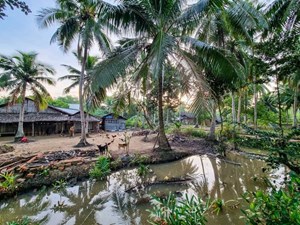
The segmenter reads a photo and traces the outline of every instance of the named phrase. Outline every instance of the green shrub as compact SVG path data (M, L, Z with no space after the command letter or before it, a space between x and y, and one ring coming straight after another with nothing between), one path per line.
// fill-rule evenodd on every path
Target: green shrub
M249 204L249 208L245 210L242 210L246 218L248 224L257 225L261 224L270 225L300 225L300 179L299 175L292 173L291 178L286 187L278 190L273 186L271 192L264 192L260 190L255 192L251 194L247 193L244 197ZM249 200L250 198L254 200Z
M0 174L0 178L1 177L5 180L1 182L0 183L0 187L6 189L10 190L14 190L16 187L16 181L17 175L15 175L11 172L9 173Z
M189 127L187 128L182 128L181 130L181 134L188 136L196 137L200 138L204 138L208 136L207 135L205 131L198 128Z
M90 171L89 173L90 177L100 180L102 180L107 177L110 173L111 172L110 167L110 162L108 158L104 156L100 156L97 161L95 165Z
M176 225L204 225L207 221L205 217L205 214L209 207L208 203L204 203L200 198L193 197L189 198L186 194L185 199L181 201L177 200L173 194L169 194L169 196L165 199L161 199L156 197L152 198L155 200L152 210L150 210L150 218L149 223L155 225L165 225L169 224Z

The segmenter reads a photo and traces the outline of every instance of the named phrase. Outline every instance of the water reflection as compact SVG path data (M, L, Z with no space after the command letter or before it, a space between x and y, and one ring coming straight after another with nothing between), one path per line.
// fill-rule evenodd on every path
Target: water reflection
M241 163L242 167L214 158L194 156L172 163L150 166L154 172L143 178L137 175L137 169L124 169L110 175L107 181L96 182L92 181L85 181L74 187L68 187L65 191L44 190L37 193L30 193L8 201L2 201L0 204L0 224L4 224L9 221L21 216L26 215L34 219L44 225L54 225L65 224L70 225L93 224L109 225L112 224L147 224L148 214L147 209L151 208L149 202L151 195L165 196L170 192L200 196L202 198L223 199L225 203L229 200L235 199L243 203L239 198L247 190L252 191L258 188L267 188L263 180L267 175L263 174L261 169L266 166L263 161L255 160L250 160L237 155L231 154L227 160ZM230 207L225 207L225 210L217 216L213 214L209 214L209 224L218 224L222 225L233 224L245 224L239 217L241 216L240 208ZM175 178L185 178L192 177L192 181L184 182L181 184L168 184L162 183L154 185L141 185L146 183L149 184L166 179ZM279 170L271 172L268 176L277 181L285 173L284 168L280 168Z

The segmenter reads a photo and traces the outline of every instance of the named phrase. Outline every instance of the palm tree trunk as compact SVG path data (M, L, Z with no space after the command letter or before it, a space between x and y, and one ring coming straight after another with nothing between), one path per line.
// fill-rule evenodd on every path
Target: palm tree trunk
M238 105L237 120L237 122L240 126L241 120L241 113L242 99L242 95L241 91L239 92Z
M26 82L23 86L21 97L22 101L19 115L19 119L17 132L15 136L14 141L17 142L21 140L21 139L24 135L24 127L23 129L24 119L25 103L26 87Z
M298 104L298 87L295 88L294 96L293 111L293 127L297 128L297 122L298 124L297 118L297 114L298 106L297 108Z
M232 122L235 123L236 123L236 117L235 102L235 97L234 92L231 93L232 101Z
M210 140L215 140L215 136L216 120L216 112L217 108L215 102L213 102L212 113L211 123L210 130L208 138Z
M244 119L243 123L247 125L247 116L248 102L248 95L247 90L246 90L244 98L245 98L244 101Z
M256 76L254 76L254 90L253 88L254 96L254 128L256 131L257 127L257 92L256 88L257 88L256 80Z
M158 77L158 86L159 84L158 93L158 111L159 127L158 142L159 146L159 150L163 151L167 151L171 150L171 148L165 133L164 123L163 112L163 86L162 75L161 73Z
M86 126L85 119L83 102L84 101L83 96L84 75L86 65L88 50L86 44L84 47L84 53L82 61L82 65L80 77L79 84L79 97L80 109L81 127L81 135L80 142L76 145L77 147L84 146L88 145L88 141L87 143L86 139L85 124Z
M89 132L88 134L89 128L89 115L87 112L86 114L85 123L86 121L85 126L85 131L86 137L89 137Z

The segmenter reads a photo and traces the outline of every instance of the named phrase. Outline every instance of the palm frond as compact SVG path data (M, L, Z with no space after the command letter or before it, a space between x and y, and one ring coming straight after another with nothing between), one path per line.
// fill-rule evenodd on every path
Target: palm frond
M96 65L95 69L91 78L92 88L93 90L97 90L99 88L104 88L109 87L113 84L114 84L117 78L123 75L125 75L126 69L130 67L131 66L133 66L136 61L136 58L143 48L143 46L136 44L131 46L123 48L120 48L115 51L114 54L105 60Z

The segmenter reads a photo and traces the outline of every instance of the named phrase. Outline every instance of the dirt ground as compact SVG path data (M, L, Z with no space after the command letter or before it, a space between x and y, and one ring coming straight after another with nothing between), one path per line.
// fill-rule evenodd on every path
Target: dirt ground
M126 149L117 147L119 143L125 143L120 139L124 139L124 132L108 132L110 133L94 134L90 134L90 137L86 140L92 145L82 148L74 147L80 141L80 134L76 134L75 137L62 136L58 135L44 136L29 137L29 143L13 143L13 137L0 137L0 146L7 145L14 147L14 151L0 154L0 162L8 158L21 156L24 157L35 155L38 153L46 153L56 151L68 151L76 149L89 150L98 149L97 145L103 145L106 143L111 143L108 148L111 155L115 158L126 154ZM172 135L168 137L172 149L178 152L189 152L189 154L202 154L214 152L215 146L216 143L208 141L204 139ZM145 136L132 136L130 140L129 150L129 154L137 153L140 154L152 155L155 143L157 148L159 146L156 142L157 134L148 135L147 141L144 140ZM127 134L131 135L133 133L128 130Z
M62 136L58 135L44 136L28 137L30 143L16 143L12 142L13 137L0 137L0 145L9 145L14 147L14 151L10 153L19 156L30 155L38 153L45 153L53 151L65 151L79 148L74 146L79 142L80 138L80 134L75 134L75 137ZM109 150L112 155L120 155L126 153L124 148L118 148L118 143L125 143L120 139L124 139L124 132L110 132L108 133L96 134L92 134L86 139L92 146L85 147L80 149L94 149L98 147L95 145L103 145L106 143L111 143L109 146ZM147 153L152 151L155 143L156 138L156 134L148 135L148 139L145 143L144 136L132 136L130 140L129 153ZM131 135L132 131L127 134Z

